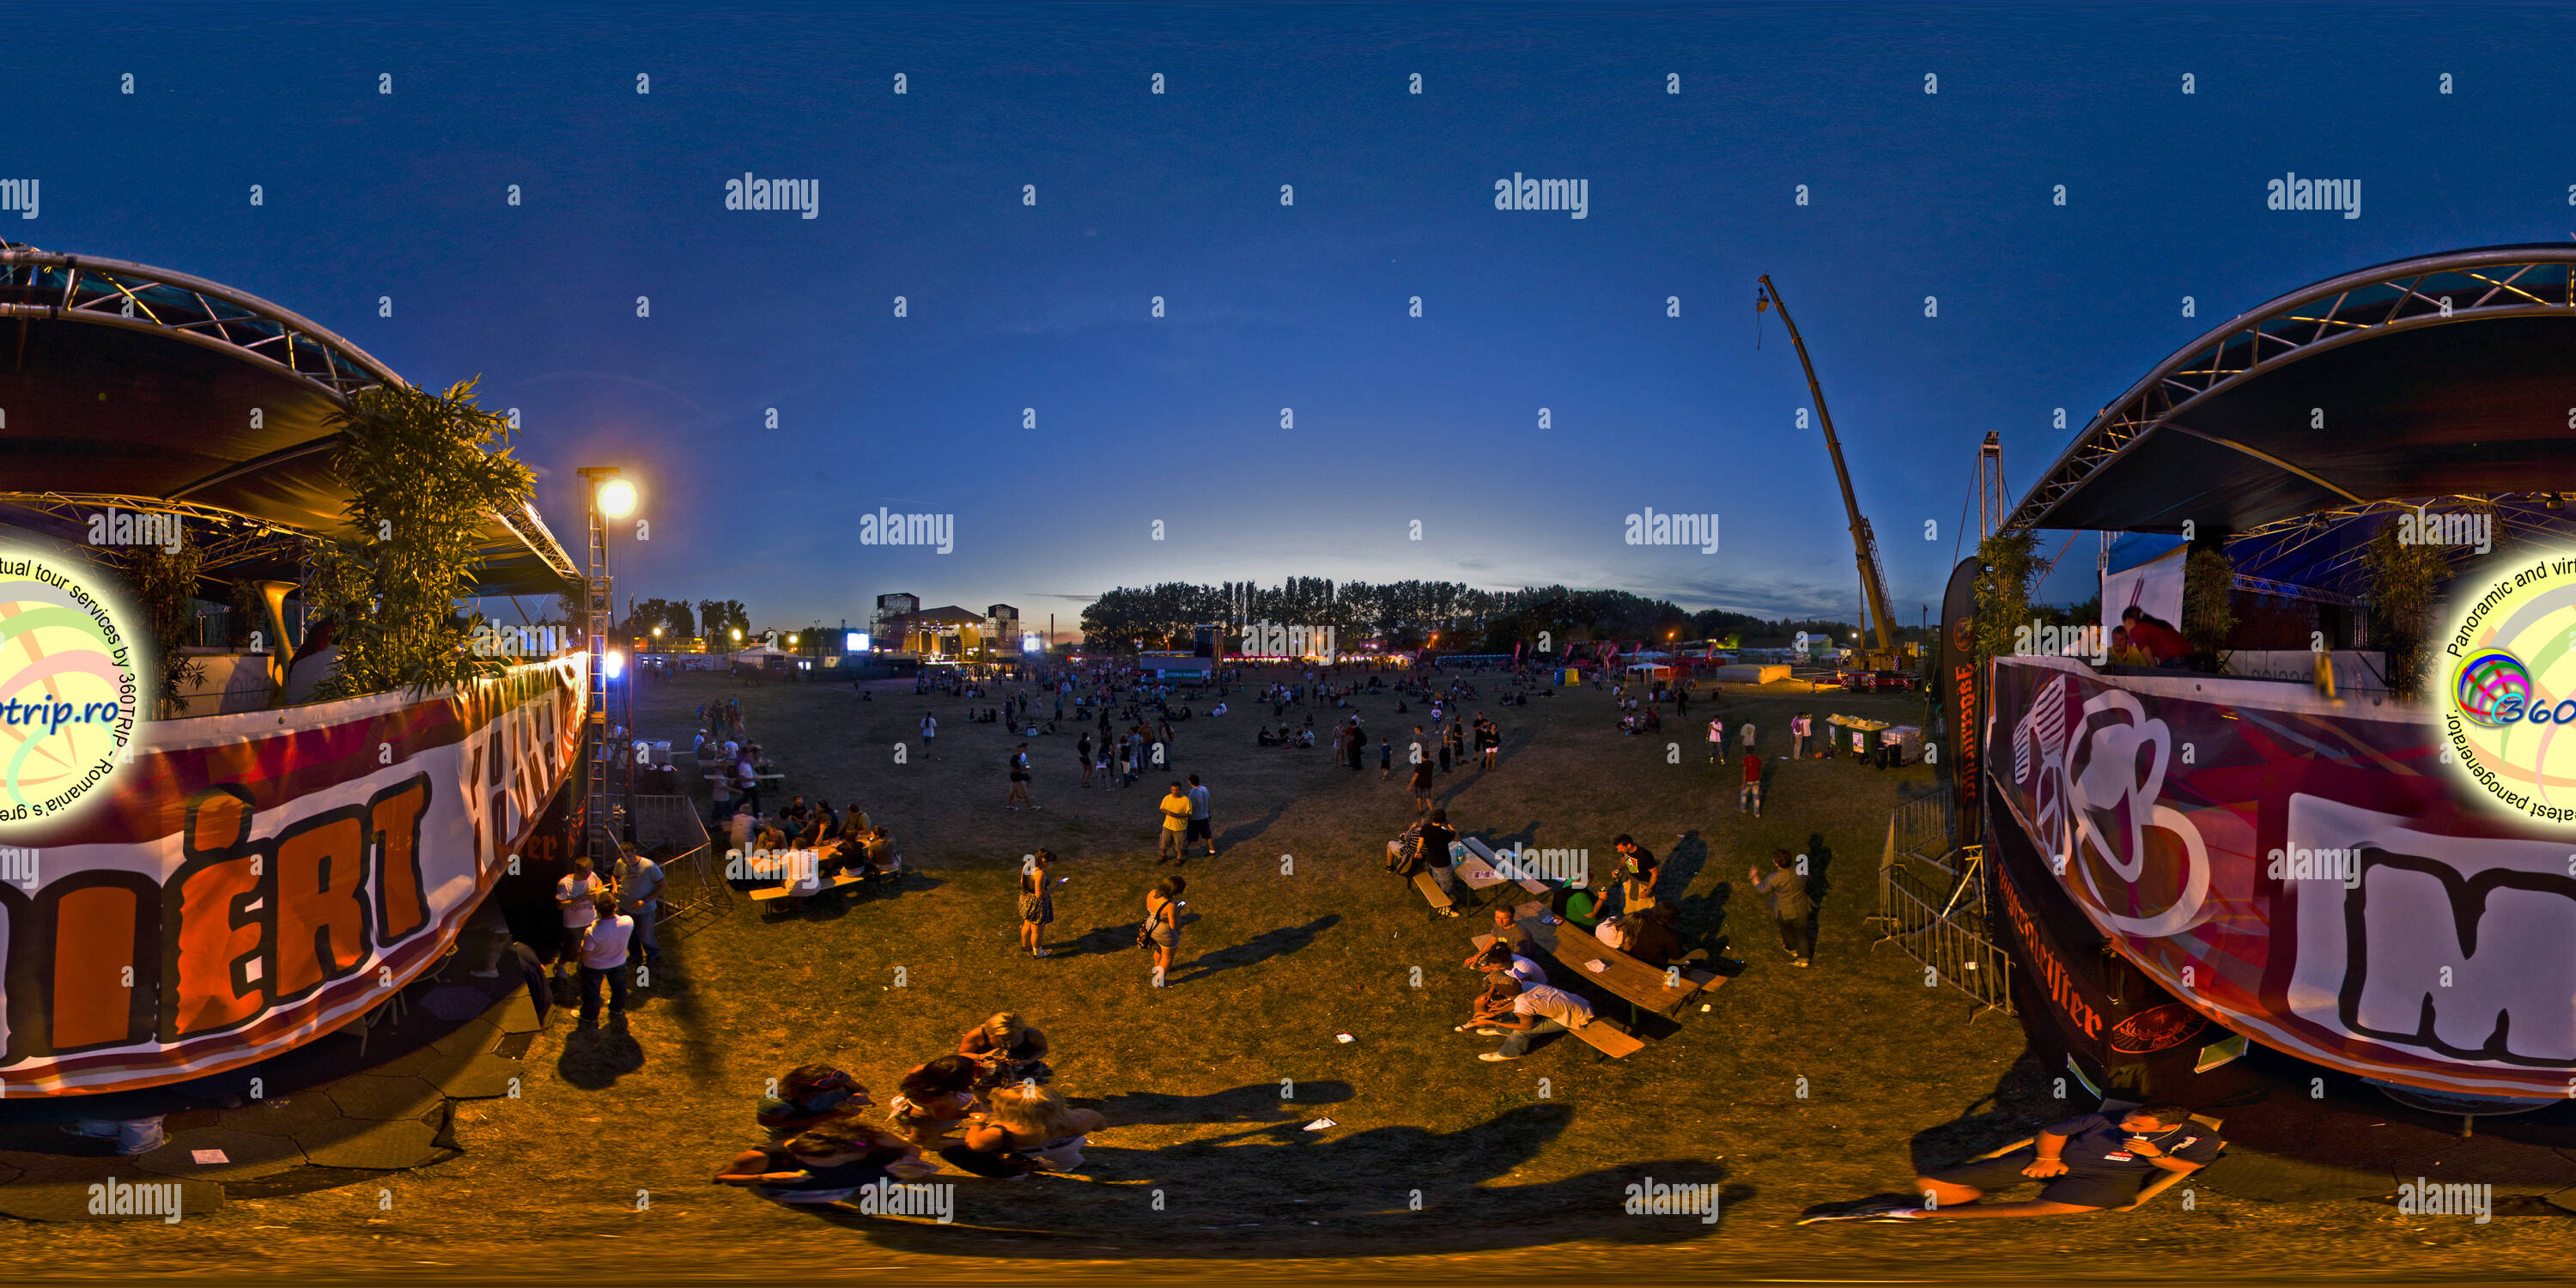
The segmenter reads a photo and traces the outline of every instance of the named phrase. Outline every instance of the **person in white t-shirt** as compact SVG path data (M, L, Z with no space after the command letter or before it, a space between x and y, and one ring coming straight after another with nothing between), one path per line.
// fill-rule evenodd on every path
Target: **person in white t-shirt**
M934 715L925 713L920 723L920 731L924 749L925 758L931 758L937 729L937 722Z
M632 918L616 912L615 897L603 889L594 894L594 919L581 936L581 989L580 1028L593 1028L598 1018L601 982L607 982L609 997L609 1022L613 1028L624 1023L628 983L626 964L635 923Z
M560 909L562 931L553 968L554 977L560 981L569 978L568 967L577 951L582 935L597 917L593 897L604 888L593 872L590 858L585 856L572 859L571 869L557 884L554 897Z
M1755 755L1756 741L1756 728L1752 722L1746 721L1740 724L1740 740L1744 755L1748 757Z
M1708 757L1710 763L1721 765L1725 764L1725 730L1722 718L1713 718L1708 722L1707 731Z
M1591 1023L1594 1017L1589 1004L1572 993L1547 985L1497 979L1479 1020L1505 1032L1505 1039L1498 1051L1485 1053L1478 1058L1490 1062L1517 1059L1525 1055L1536 1036L1576 1029ZM1508 1010L1490 1009L1508 998Z

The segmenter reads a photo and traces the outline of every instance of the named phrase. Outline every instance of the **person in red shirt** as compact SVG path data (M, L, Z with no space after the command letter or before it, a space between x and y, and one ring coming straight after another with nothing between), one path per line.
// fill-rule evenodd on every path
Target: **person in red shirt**
M2131 642L2148 653L2159 667L2176 665L2193 651L2187 640L2167 623L2147 615L2139 608L2132 606L2123 611L2123 623L2128 629Z
M1757 819L1761 816L1763 760L1759 755L1748 754L1743 758L1744 776L1743 786L1741 790L1739 812L1750 812Z

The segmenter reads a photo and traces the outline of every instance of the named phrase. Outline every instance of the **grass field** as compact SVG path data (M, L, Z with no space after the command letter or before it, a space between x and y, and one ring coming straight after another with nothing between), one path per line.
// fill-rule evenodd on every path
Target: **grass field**
M218 1273L800 1277L881 1272L983 1278L1008 1270L1174 1274L1562 1275L2027 1278L2199 1274L2503 1273L2562 1259L2564 1224L2428 1222L2368 1204L2249 1203L2213 1184L2135 1215L1913 1227L1788 1225L1808 1205L1899 1189L1917 1166L1954 1162L2057 1116L2011 1019L1971 1011L1863 927L1890 806L1930 771L1779 760L1791 711L1865 713L1914 723L1920 699L1741 690L1725 695L1729 721L1755 720L1774 768L1765 818L1736 812L1737 770L1706 767L1692 720L1651 739L1619 736L1605 694L1570 690L1517 709L1479 703L1506 731L1500 767L1446 775L1437 789L1455 824L1492 842L1587 848L1600 868L1622 830L1658 853L1700 943L1723 923L1748 967L1636 1056L1614 1063L1563 1037L1516 1063L1478 1062L1495 1041L1452 1033L1476 987L1460 961L1484 916L1444 921L1381 867L1382 846L1411 816L1404 784L1330 765L1326 752L1256 748L1250 711L1181 725L1173 769L1121 791L1078 790L1070 733L1034 741L1036 813L1005 811L1007 733L962 719L969 703L822 684L745 688L709 675L643 690L638 727L684 745L695 704L734 696L795 794L862 804L892 831L916 873L900 894L789 915L738 896L663 932L668 959L623 1036L575 1034L561 1013L528 1057L544 1075L523 1099L473 1102L458 1114L465 1155L441 1166L317 1193L242 1201L188 1225L11 1226L30 1275L178 1264ZM788 1210L706 1183L712 1168L754 1137L750 1115L765 1080L808 1060L841 1063L886 1100L897 1075L1005 1007L1051 1035L1057 1088L1110 1116L1089 1150L1092 1179L960 1180L954 1225ZM1195 770L1212 785L1221 858L1189 861L1189 919L1172 987L1155 990L1132 938L1154 865L1155 800L1167 778ZM1835 855L1815 967L1792 969L1744 889L1746 864L1814 833ZM1021 856L1043 844L1062 856L1050 960L1018 954L1012 884ZM1643 1179L1722 1185L1724 1219L1625 1216L1624 1186ZM941 717L938 759L893 763L925 709ZM1410 729L1389 695L1355 700L1373 736Z

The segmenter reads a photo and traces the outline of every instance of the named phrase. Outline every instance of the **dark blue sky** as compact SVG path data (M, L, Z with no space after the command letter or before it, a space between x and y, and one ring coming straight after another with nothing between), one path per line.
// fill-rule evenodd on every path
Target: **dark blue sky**
M2334 272L2427 251L2576 234L2576 136L2560 53L2576 30L2568 8L2223 7L2213 8L1214 6L432 9L198 5L84 11L2 5L0 176L42 179L43 211L0 237L193 272L268 297L336 329L421 385L480 375L486 404L522 409L549 519L578 541L575 465L622 464L643 483L651 542L620 544L621 593L745 599L760 626L860 618L880 591L1074 621L1084 598L1113 584L1301 576L1607 586L1766 614L1852 613L1857 592L1841 510L1791 346L1751 309L1759 273L1779 281L1812 349L1906 621L1933 597L1951 561L1976 442L2001 430L2012 487L2026 487L2090 415L2174 349L2237 311ZM955 514L955 554L859 545L855 517L879 507ZM1723 516L1719 554L1623 545L1623 519L1643 507ZM2362 217L2265 209L2264 182L2285 172L2362 181ZM1494 180L1515 173L1589 180L1589 217L1493 209ZM724 180L743 174L819 181L819 217L724 210ZM2051 591L2089 594L2090 536Z

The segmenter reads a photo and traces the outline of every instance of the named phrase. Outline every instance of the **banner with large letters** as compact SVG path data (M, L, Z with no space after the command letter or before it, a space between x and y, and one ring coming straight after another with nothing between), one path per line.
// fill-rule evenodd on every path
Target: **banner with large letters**
M2491 1096L2564 1098L2576 1073L2576 839L2481 807L2442 760L2446 746L2435 714L2382 698L2329 699L2302 685L2196 675L2103 677L2073 658L2001 658L1994 665L1986 766L2005 813L1989 825L2020 830L2042 865L2014 867L2015 896L2068 902L2145 975L2195 1011L2258 1042L2329 1067L2423 1089Z
M66 821L11 834L0 891L0 1096L75 1094L162 1085L248 1064L328 1033L379 1004L438 959L532 829L579 757L587 659L575 654L432 695L393 693L289 709L147 723L104 798Z

